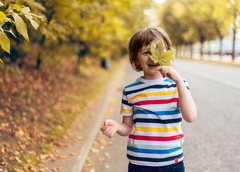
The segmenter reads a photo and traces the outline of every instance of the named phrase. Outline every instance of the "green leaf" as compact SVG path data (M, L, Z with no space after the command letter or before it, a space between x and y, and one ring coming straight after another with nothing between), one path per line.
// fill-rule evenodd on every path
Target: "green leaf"
M165 52L165 47L162 41L160 41L160 42L156 44L156 48L155 49L152 45L150 49L150 53L149 57L155 62L153 63L159 63L160 66L171 66L173 65L169 62L172 60L173 60L173 56L175 52L175 51L170 50L166 51Z
M29 42L30 42L29 39L27 29L27 27L24 21L23 20L18 14L14 13L12 14L14 15L12 15L14 19L16 26L17 31L22 35L23 35L24 38Z
M10 55L10 41L7 36L4 32L0 31L0 44L3 50L9 53Z

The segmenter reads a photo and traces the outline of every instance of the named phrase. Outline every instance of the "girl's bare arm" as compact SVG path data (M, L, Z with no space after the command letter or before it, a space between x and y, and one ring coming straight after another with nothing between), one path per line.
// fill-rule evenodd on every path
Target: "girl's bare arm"
M119 123L114 120L109 119L105 121L103 126L101 128L102 133L111 138L115 133L117 133L122 136L127 136L132 132L133 126L133 121L132 116L123 116L123 120L122 123Z

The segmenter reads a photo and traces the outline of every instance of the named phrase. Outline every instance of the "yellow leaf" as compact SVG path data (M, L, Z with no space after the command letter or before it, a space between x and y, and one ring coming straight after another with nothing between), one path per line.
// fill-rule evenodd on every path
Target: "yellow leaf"
M11 156L8 158L10 161L15 160L15 157L13 156Z
M0 2L0 6L5 6L1 1Z
M15 9L18 11L22 11L22 8L20 6Z
M77 154L73 152L69 153L70 156L76 156Z
M110 159L111 157L109 153L107 152L104 153L104 154L106 157Z
M40 19L43 23L44 22L44 18L42 17L40 17Z
M1 148L1 152L4 153L5 153L5 152L4 148Z
M33 20L33 15L37 16L37 15L30 13L30 8L28 7L24 7L22 10L22 12L25 16L28 20L29 19L33 27L37 30L37 29L39 26L39 24Z
M9 53L10 55L10 41L5 33L0 31L0 44L3 50Z
M23 35L23 36L29 43L28 31L27 33L27 28L26 24L23 20L18 14L14 13L12 14L14 15L12 15L14 19L16 26L17 31L22 35Z
M4 63L0 58L0 62L4 64Z
M156 44L156 48L155 48L152 46L151 45L149 57L155 62L153 63L159 63L160 66L171 66L173 65L169 62L172 60L173 60L173 56L175 52L175 51L170 50L166 51L164 51L165 49L165 47L162 41L160 41L160 42Z
M1 10L0 12L0 21L3 22L5 20L3 19L7 19L6 18L5 12L4 14Z
M31 168L31 165L28 163L27 162L24 166L24 170L25 168L26 170Z

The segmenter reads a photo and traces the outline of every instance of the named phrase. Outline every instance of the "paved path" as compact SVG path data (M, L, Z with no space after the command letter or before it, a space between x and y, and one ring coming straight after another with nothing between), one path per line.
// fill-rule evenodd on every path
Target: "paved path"
M63 137L54 143L54 147L52 153L48 155L41 157L44 162L40 165L48 172L58 171L63 172L79 172L81 171L87 156L94 140L104 119L104 114L106 114L110 102L113 96L117 90L116 90L119 83L119 78L125 77L126 69L127 64L124 58L120 63L119 67L112 78L109 82L101 91L97 97L86 107L66 133Z
M85 164L85 168L81 172L123 172L127 171L128 161L126 155L126 149L127 137L122 137L116 134L112 139L108 138L99 132L91 150ZM129 65L126 72L126 74L121 78L119 78L119 82L118 86L109 106L108 111L105 116L105 120L106 119L110 118L120 122L122 121L122 117L120 114L120 109L122 96L122 92L125 85L130 83L140 75L139 73L133 71Z
M225 66L217 64L195 61L176 60L175 67L179 72L188 82L190 86L191 92L196 103L198 111L198 115L197 119L194 123L190 123L183 122L183 129L185 136L185 141L183 145L185 160L186 172L240 172L240 149L239 145L240 131L239 125L240 117L240 86L240 67ZM123 172L127 171L127 166L128 162L125 155L126 151L126 138L115 135L111 140L99 133L86 162L83 172L91 171L92 172ZM118 85L117 91L112 100L108 111L105 118L111 118L121 122L121 117L119 114L122 90L124 85L133 81L139 76L139 73L133 72L129 66L125 79L122 79L122 83Z

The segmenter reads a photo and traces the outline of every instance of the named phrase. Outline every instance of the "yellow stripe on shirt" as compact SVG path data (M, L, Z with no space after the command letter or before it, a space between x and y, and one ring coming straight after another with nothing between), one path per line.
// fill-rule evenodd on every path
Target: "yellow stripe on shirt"
M132 113L134 111L131 109L127 109L121 108L121 112L126 113Z
M181 126L177 126L179 127L165 128L159 128L145 127L135 127L135 131L150 132L173 132L181 130Z
M134 99L143 97L152 96L158 96L173 95L178 93L178 91L176 90L174 91L167 91L155 92L151 92L141 93L134 96L128 99L128 102L130 102Z

